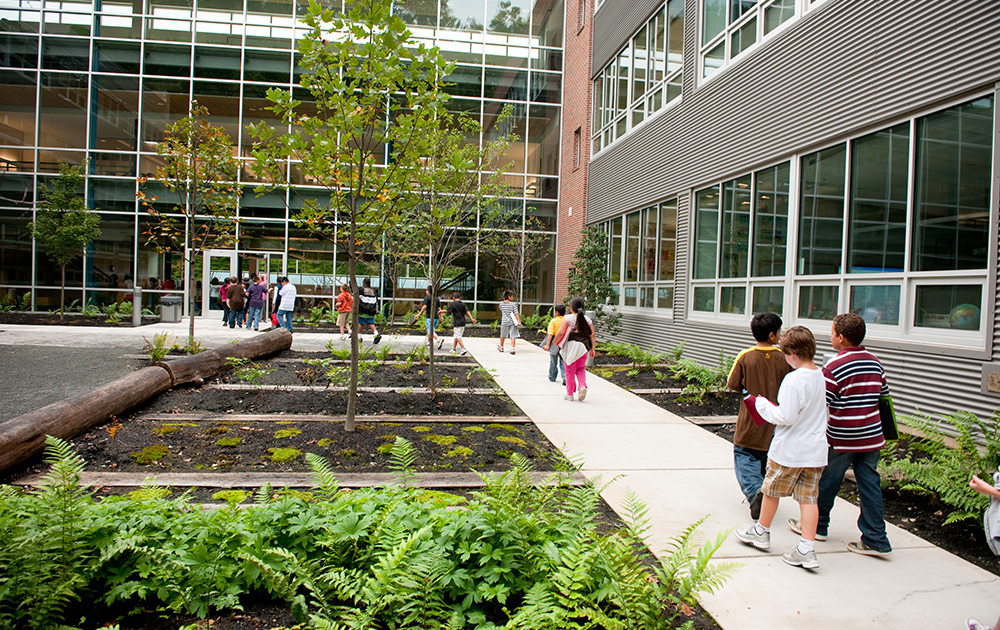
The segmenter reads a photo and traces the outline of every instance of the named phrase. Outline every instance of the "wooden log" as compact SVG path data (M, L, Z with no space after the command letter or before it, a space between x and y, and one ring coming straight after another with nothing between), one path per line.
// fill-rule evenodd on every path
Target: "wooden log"
M171 387L171 376L162 368L155 366L144 368L92 391L85 392L0 423L0 472L26 463L44 450L46 434L68 440L112 416L121 414Z
M284 328L271 331L211 350L205 351L198 354L155 363L170 374L173 387L189 384L199 385L222 370L228 358L246 359L266 357L291 347L292 335Z

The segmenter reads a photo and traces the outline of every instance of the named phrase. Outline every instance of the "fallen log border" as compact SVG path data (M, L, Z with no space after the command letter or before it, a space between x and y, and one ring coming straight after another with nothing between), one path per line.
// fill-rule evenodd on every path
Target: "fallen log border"
M28 463L44 451L46 434L68 440L98 424L143 404L164 391L185 384L200 384L223 368L228 358L259 358L291 348L292 334L284 329L276 329L266 333L197 354L143 368L94 390L78 394L0 423L0 474Z

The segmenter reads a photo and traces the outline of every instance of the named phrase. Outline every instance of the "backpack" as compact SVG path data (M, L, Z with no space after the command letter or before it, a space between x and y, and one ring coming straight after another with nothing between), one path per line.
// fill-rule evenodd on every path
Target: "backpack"
M367 316L373 316L377 314L378 310L378 298L374 295L368 295L365 291L373 291L370 289L363 289L359 297L360 301L359 306L359 314Z

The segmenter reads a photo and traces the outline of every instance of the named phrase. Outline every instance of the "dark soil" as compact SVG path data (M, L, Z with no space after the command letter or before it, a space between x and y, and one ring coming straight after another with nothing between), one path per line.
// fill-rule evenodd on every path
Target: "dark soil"
M415 325L411 326L402 325L398 324L378 326L378 331L384 335L396 335L405 336L424 335L426 330ZM327 322L317 325L301 322L296 322L295 327L304 332L317 333L322 333L339 336L340 332L339 328ZM499 336L499 330L484 325L467 325L464 330L464 337L486 338ZM546 336L545 332L540 333L536 330L522 326L519 330L521 338L534 343L541 342ZM453 329L439 326L435 332L440 337L450 340Z
M162 611L151 611L132 616L126 617L112 610L102 609L98 603L96 612L93 608L94 603L88 602L86 610L80 610L79 614L98 623L117 624L120 630L174 630L178 628L191 626L206 630L269 630L275 628L293 628L297 622L285 603L265 599L261 601L243 601L244 610L221 611L202 620L190 615L175 613L169 614ZM68 617L76 617L72 611Z
M268 386L303 385L324 388L330 386L348 386L349 364L342 362L330 364L330 368L298 362L294 363L261 361L256 363L261 369L272 370L261 378L259 384ZM359 385L365 387L425 388L430 386L430 365L383 364L373 368L363 368L359 370ZM482 370L470 363L470 367L435 365L435 379L439 387L452 388L492 388L495 382ZM243 382L238 371L227 370L215 378L214 382L236 384ZM332 381L328 372L331 367L334 371Z
M132 316L124 317L118 322L109 322L104 315L96 316L85 316L79 313L66 313L62 319L58 314L21 312L0 313L0 324L45 325L80 326L124 327L132 328ZM158 316L142 316L141 325L155 324L161 320Z
M741 395L735 392L726 391L706 394L700 402L695 400L687 400L685 396L677 394L639 394L642 398L655 404L662 408L682 416L698 417L703 416L733 416L737 415L741 401Z
M410 440L418 454L414 469L419 471L507 470L512 453L520 453L534 462L537 469L552 470L551 459L557 452L532 423L503 424L360 422L352 432L345 432L341 422L209 421L164 422L135 418L122 423L112 443L106 427L93 430L73 441L90 471L151 472L155 470L175 472L242 472L246 471L297 472L311 470L303 454L309 452L322 456L340 472L389 472L389 448L398 436ZM155 449L164 449L156 461L147 461Z
M933 496L902 490L897 484L890 482L883 476L883 496L885 520L924 539L933 544L995 575L1000 575L1000 561L989 551L981 522L968 520L944 525L949 509ZM732 442L736 424L702 425L703 428ZM854 504L859 505L856 484L849 480L845 480L839 496Z
M599 364L587 370L625 389L681 389L688 383L683 380L675 380L666 367L653 371L641 370L629 375L632 368L630 363L623 365L605 365Z
M348 395L346 391L295 391L231 390L183 388L169 391L153 400L143 412L189 412L346 415ZM504 394L469 394L440 393L435 397L428 393L417 392L406 393L405 387L396 392L362 392L358 393L356 414L372 416L399 415L455 415L500 416L522 415L520 409Z
M339 359L324 351L299 351L298 350L283 350L270 358L285 359L329 359L333 361L342 361L346 363L348 359ZM451 355L446 350L435 350L435 361L451 363L467 363L471 365L479 365L471 355ZM390 352L386 357L386 361L406 361L408 357L405 353L396 353ZM374 350L379 349L365 345L361 348L363 353L370 348ZM364 360L370 358L362 354L361 359Z

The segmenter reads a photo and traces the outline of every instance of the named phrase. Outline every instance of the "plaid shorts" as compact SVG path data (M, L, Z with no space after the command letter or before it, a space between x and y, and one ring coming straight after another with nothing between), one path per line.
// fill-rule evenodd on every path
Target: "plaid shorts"
M799 504L814 504L818 503L819 483L824 467L786 467L769 459L767 463L767 471L762 487L763 494L773 497L785 497L792 496Z

